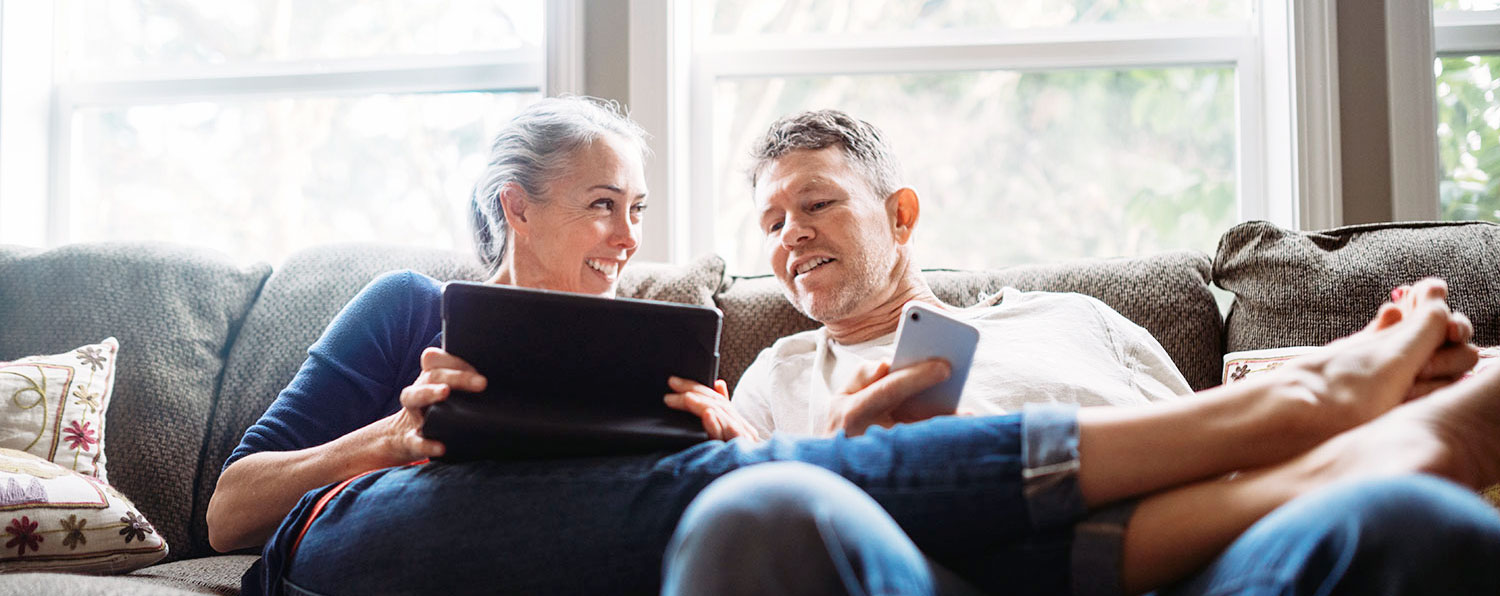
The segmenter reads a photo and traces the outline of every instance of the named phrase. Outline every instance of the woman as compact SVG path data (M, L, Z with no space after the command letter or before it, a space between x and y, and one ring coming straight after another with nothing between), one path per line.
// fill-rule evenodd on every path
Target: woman
M451 389L481 391L486 381L464 362L440 350L439 283L418 273L390 273L374 281L349 304L310 351L310 357L287 388L229 458L209 506L210 541L218 550L227 551L262 544L307 491L363 473L442 455L443 445L420 436L424 407L444 398ZM488 282L614 297L620 271L637 250L646 192L642 162L646 148L643 131L608 104L582 99L547 99L522 112L495 141L487 171L476 191L472 206L479 251L493 273ZM274 539L267 547L268 555L281 546Z
M245 592L342 593L461 592L569 593L643 593L657 590L663 553L684 509L708 483L730 471L763 462L794 459L837 472L880 503L924 551L940 553L1036 536L1024 512L1044 499L1059 499L1059 528L1078 522L1082 513L1069 498L1077 480L1041 478L1048 486L1033 487L1029 471L1079 461L1076 447L1100 432L1064 411L989 418L952 418L877 430L858 438L709 442L676 454L525 462L424 463L443 452L443 445L420 436L423 409L454 390L481 391L488 382L461 360L439 350L439 284L409 271L380 277L350 302L311 349L303 367L229 458L208 509L209 541L221 552L264 544L262 561L245 576ZM613 296L619 272L636 250L645 198L642 131L608 105L577 98L543 100L519 114L498 137L473 203L480 253L494 269L490 282ZM1364 346L1422 335L1426 346L1352 377L1357 381L1384 374L1384 381L1410 387L1417 367L1432 357L1444 324L1366 340ZM1175 478L1115 490L1123 497L1181 484L1194 478ZM1137 430L1171 430L1148 413L1122 413ZM1152 464L1152 449L1137 458L1119 457L1115 477ZM724 432L723 408L704 425ZM1046 459L1036 459L1039 442L1055 447ZM1236 463L1227 455L1216 461L1232 470ZM1427 307L1447 310L1439 295ZM1333 387L1352 379L1329 379Z

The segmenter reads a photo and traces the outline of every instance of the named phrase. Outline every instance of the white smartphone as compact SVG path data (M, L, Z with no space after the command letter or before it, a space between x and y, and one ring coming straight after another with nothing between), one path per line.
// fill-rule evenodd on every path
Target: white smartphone
M955 413L979 341L979 332L976 327L947 315L932 307L915 301L905 304L898 328L898 339L891 366L893 371L933 358L942 358L950 364L951 374L947 380L916 394L898 409L902 417L925 418Z

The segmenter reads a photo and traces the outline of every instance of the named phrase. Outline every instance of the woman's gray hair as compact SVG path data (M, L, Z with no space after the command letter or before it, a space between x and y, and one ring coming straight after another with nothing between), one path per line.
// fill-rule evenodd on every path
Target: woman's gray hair
M486 169L472 193L470 211L476 250L481 261L494 274L506 256L508 226L500 201L500 193L509 184L516 184L532 202L545 200L549 185L568 165L575 152L607 134L616 135L636 144L644 156L647 150L646 133L625 115L617 102L588 97L545 98L522 110L497 135L492 144Z
M870 188L880 199L884 199L899 189L899 168L891 150L879 129L869 123L837 110L826 109L789 115L774 122L752 150L753 165L747 173L753 190L760 174L773 162L794 151L803 150L818 150L837 145L852 165L862 172Z

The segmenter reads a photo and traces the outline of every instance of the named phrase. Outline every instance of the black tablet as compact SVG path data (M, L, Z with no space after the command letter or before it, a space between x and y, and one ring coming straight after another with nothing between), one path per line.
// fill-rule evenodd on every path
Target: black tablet
M473 365L488 381L487 389L477 394L456 391L427 411L423 434L446 444L446 459L542 457L615 454L680 449L708 439L696 415L667 407L663 402L669 375L693 379L710 387L717 376L721 314L716 308L623 298L618 299L472 282L448 282L442 292L443 348Z

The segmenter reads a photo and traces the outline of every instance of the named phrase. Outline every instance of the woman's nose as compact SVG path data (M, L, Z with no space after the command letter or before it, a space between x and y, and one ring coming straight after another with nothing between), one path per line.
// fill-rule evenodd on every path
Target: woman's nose
M640 236L640 224L636 222L631 222L627 215L627 218L615 219L611 231L611 241L612 245L625 250L633 250L637 247Z

